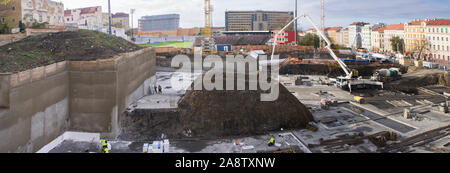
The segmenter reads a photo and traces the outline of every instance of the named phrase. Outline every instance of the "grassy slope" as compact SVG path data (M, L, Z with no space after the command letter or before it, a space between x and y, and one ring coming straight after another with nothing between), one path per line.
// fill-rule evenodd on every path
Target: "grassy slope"
M0 72L17 72L66 60L90 60L110 58L115 55L121 53L134 51L141 48L121 38L95 31L81 30L74 32L65 32L53 33L36 36L30 36L19 41L9 44L0 47Z

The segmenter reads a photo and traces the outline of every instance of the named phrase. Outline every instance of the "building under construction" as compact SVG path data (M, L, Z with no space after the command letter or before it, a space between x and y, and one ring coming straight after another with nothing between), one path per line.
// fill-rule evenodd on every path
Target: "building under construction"
M226 31L268 31L279 30L294 18L294 13L290 11L225 11L225 23ZM294 30L293 25L286 30Z

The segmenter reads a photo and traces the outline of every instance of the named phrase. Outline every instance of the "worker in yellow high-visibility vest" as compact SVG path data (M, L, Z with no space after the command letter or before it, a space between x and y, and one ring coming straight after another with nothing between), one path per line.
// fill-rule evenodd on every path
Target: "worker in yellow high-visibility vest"
M269 141L268 147L269 146L273 146L275 144L275 140L273 136Z
M102 148L102 152L107 153L109 152L108 149L107 141L105 137L104 139L101 140Z

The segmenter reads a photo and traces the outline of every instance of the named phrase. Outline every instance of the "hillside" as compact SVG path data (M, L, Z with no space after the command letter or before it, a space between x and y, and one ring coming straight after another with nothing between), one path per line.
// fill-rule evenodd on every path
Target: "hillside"
M142 48L121 38L95 31L81 30L78 31L72 31L52 33L36 36L30 36L16 42L9 44L0 47L0 72L17 72L66 60L81 61L112 58L116 54L135 51Z

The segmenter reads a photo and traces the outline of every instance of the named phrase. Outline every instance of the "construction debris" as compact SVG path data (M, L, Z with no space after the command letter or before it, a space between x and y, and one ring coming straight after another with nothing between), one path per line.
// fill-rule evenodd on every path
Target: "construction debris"
M340 147L344 147L344 145L357 145L362 144L364 143L364 139L366 139L366 137L363 132L352 135L344 134L346 135L337 136L337 138L326 140L321 139L319 140L319 144L308 144L308 147L312 148L317 147L324 147L329 149L332 148Z
M396 141L397 139L397 134L394 132L384 131L382 132L381 132L371 135L368 136L369 141L370 141L375 145L378 147L382 147L386 146L388 141Z

